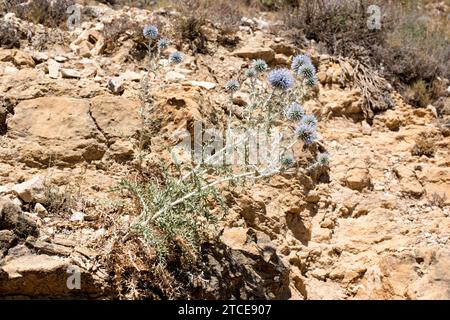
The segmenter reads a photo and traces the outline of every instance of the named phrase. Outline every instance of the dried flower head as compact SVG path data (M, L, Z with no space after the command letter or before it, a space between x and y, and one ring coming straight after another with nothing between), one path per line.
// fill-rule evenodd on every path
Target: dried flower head
M292 62L291 67L294 72L298 74L301 67L306 64L312 64L310 59L309 56L305 55L298 55L294 57Z
M293 86L295 81L291 73L288 69L276 69L271 71L268 75L268 81L273 88L285 91L289 89Z
M234 92L238 91L240 87L240 85L238 81L233 79L228 81L225 86L226 90L233 93Z
M145 38L149 38L154 40L155 39L158 37L158 28L154 25L146 25L143 30L143 34Z
M302 123L296 128L295 133L304 143L304 144L308 146L312 144L317 138L316 126L309 124Z
M268 69L268 65L267 64L264 60L260 59L257 59L252 62L251 69L254 69L257 73L261 73L267 70Z
M173 64L178 64L182 62L183 60L183 58L180 52L178 51L176 51L172 53L169 58L170 62L175 63Z
M290 106L287 107L285 111L285 115L287 119L292 120L300 121L305 114L305 111L303 107L297 103L293 102Z

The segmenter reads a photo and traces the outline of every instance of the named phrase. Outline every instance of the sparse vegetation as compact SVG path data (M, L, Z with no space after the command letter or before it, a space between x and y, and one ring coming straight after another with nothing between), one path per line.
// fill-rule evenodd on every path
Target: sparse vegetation
M75 0L57 0L53 1L47 0L35 0L31 1L21 0L6 0L5 3L7 11L15 13L17 17L37 24L38 23L51 27L57 27L66 28L66 22L68 17L67 8L75 4Z
M134 39L136 46L141 45L144 40L140 26L134 21L127 16L123 16L114 19L110 22L105 24L105 27L103 33L104 34L106 47L105 48L105 53L112 53L118 48L117 43L119 41L125 41L128 39Z
M435 141L434 137L431 133L427 132L423 132L421 135L416 138L414 147L413 147L412 151L412 155L419 156L426 155L424 156L430 157L434 156L435 150Z
M444 17L440 23L438 18L429 19L418 1L398 2L379 1L375 3L368 1L339 1L333 0L309 1L299 0L284 9L285 23L288 30L294 29L293 36L299 44L303 46L303 34L309 39L315 40L323 50L334 55L340 55L356 59L369 64L380 71L382 75L392 82L398 90L408 98L410 103L422 107L427 103L432 102L440 97L440 93L432 90L438 77L449 77L450 46L449 33ZM370 15L368 10L369 6L375 4L381 7L381 29L372 30L366 26ZM422 92L411 98L411 92L417 89Z
M432 206L443 208L445 203L447 199L446 194L442 194L435 192L434 191L431 195L430 204Z
M20 40L26 38L26 35L19 29L10 22L8 22L4 20L0 21L0 47L9 49L14 48L20 48Z
M205 12L201 10L201 3L197 1L189 0L184 2L179 8L180 8L181 13L176 22L175 27L175 36L180 43L187 43L192 51L196 53L202 53L204 54L208 52L206 30L207 21L206 20Z

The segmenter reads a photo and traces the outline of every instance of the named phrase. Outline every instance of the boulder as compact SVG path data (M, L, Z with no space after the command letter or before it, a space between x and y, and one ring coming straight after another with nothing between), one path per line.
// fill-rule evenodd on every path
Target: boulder
M81 73L78 71L73 69L61 68L60 70L63 78L74 78L78 79L81 78Z
M28 180L19 184L12 186L12 192L16 194L21 200L27 203L42 200L43 196L44 188L44 179L40 176L36 176Z
M270 241L270 237L259 231L239 227L224 230L219 243L207 243L202 246L202 262L203 278L208 280L199 284L198 291L198 297L204 299L286 299L290 297L289 284L289 270L281 259L276 250L276 246Z
M107 87L109 91L115 94L122 94L124 91L124 81L122 77L112 77L114 78L110 78L107 83Z
M24 214L19 206L15 204L10 200L6 198L0 198L0 230L10 230L15 233L18 237L22 238L26 238L28 236L38 236L39 233L35 222L31 218Z
M83 31L77 39L70 44L71 50L80 55L87 56L87 49L91 49L89 51L90 55L98 55L102 53L105 48L105 41L104 37L100 31L91 29L92 30L87 30Z
M35 255L30 254L11 259L0 267L0 297L20 297L27 296L37 298L48 298L79 297L98 296L101 291L101 287L96 283L91 274L76 266L71 264L69 259L64 259L47 255ZM78 272L80 279L80 285L79 289L74 288L67 284L71 284L69 277L74 275Z
M60 69L60 63L59 63L52 59L49 59L47 63L48 63L47 67L48 69L48 73L50 78L56 79L59 77Z
M235 50L232 55L239 57L249 59L262 59L266 61L267 63L271 63L275 58L275 52L273 49L265 47L246 47Z
M49 160L58 165L72 165L78 162L97 160L101 159L106 150L105 139L97 127L91 114L89 101L80 99L61 97L44 97L23 101L16 106L14 116L8 120L8 134L11 139L16 140L18 154L20 154L19 161L23 162L30 166L48 166Z
M35 62L32 56L29 54L25 52L15 49L1 49L0 47L0 61L5 62L11 62L18 67L29 67L34 68L35 66Z

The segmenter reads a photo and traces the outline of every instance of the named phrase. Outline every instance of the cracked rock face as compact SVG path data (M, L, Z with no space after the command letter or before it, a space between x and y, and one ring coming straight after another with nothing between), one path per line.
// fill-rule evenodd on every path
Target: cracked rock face
M8 122L8 135L19 143L17 151L20 155L19 161L31 166L45 166L54 159L58 165L68 165L83 161L88 161L101 159L106 150L105 145L105 139L96 126L89 112L90 106L88 101L80 99L60 97L44 97L21 102L16 106L14 115Z

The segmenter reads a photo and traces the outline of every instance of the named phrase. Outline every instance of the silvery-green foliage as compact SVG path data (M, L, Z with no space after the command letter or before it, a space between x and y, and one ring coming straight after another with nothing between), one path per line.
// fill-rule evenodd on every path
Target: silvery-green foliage
M176 246L193 251L197 249L208 225L216 219L210 208L212 202L222 204L220 188L243 183L247 185L261 179L268 178L292 167L297 163L293 148L296 143L302 144L303 148L310 148L318 139L318 120L312 115L307 115L301 104L316 78L315 69L307 56L295 57L291 70L285 69L269 70L267 63L260 59L253 61L250 67L245 73L246 79L241 83L234 79L227 82L224 87L230 94L228 117L224 128L227 138L237 126L245 129L238 139L220 149L215 149L213 154L197 163L175 164L177 171L166 170L163 181L148 181L144 183L123 182L121 187L135 196L139 203L141 212L127 234L138 233L150 244L156 248L162 262L172 247ZM156 54L149 45L149 72L153 72L156 78L162 53L168 43L161 38L156 44L157 50ZM237 119L234 113L233 93L246 89L249 93L249 101L243 108L241 117ZM256 163L251 161L253 150L248 143L256 131L264 139L258 142L259 149L266 148ZM243 148L243 161L238 165L221 160L228 151ZM326 154L320 154L313 165L328 166L330 157ZM182 59L181 53L175 52L170 55L169 60L172 64L180 63ZM152 30L148 28L143 32L154 41ZM279 153L271 151L273 146L278 147ZM147 95L144 99L151 100Z
M181 245L181 249L194 252L198 252L201 240L209 225L217 221L217 217L211 212L209 204L213 200L225 210L224 204L221 196L215 188L202 188L206 183L201 176L194 173L188 179L180 180L166 169L161 166L165 177L161 181L151 180L145 183L140 182L122 181L118 190L127 191L137 198L141 209L141 213L131 226L130 232L140 234L147 243L155 248L159 259L159 263L164 263L171 249ZM192 194L183 201L176 203L179 199Z

